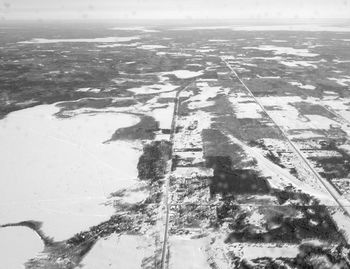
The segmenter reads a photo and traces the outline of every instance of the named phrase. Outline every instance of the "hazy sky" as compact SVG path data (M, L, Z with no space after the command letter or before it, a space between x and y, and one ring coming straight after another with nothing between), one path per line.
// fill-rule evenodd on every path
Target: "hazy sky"
M259 18L350 18L350 0L0 0L1 5L0 10L0 16L4 19L76 19L139 19L203 19L207 18L212 19Z

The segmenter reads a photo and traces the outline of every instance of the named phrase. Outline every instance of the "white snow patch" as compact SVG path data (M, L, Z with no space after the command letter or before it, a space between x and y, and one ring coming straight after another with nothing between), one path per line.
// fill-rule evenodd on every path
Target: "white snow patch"
M182 79L187 79L197 77L202 75L203 73L203 71L198 71L180 70L177 70L169 72L164 72L160 75L171 75L171 74L176 76L177 78Z
M92 88L80 88L75 91L79 92L87 92Z
M221 89L221 87L216 87L204 86L204 85L208 85L206 84L202 84L204 87L200 87L200 92L196 95L193 96L185 102L189 102L189 108L192 109L205 107L215 105L215 101L209 100L208 99L216 97ZM199 83L203 83L205 82L201 82Z
M207 239L193 239L176 236L172 236L169 240L170 248L170 253L171 257L169 265L169 269L210 269L211 267L208 262L208 258L205 251L206 247L208 244Z
M124 27L115 27L111 28L111 30L126 31L140 31L146 33L155 33L160 31L154 29L150 29L146 27L137 26L133 27L126 26Z
M24 263L38 255L44 248L43 243L37 234L33 231L25 227L9 227L7 228L0 228L0 243L1 257L3 257L1 260L1 267L8 269L25 269Z
M288 137L291 139L306 139L318 137L323 137L323 135L321 135L312 131L308 130L309 131L303 131L299 133L295 134L290 134Z
M327 78L330 80L334 81L338 84L342 86L349 86L350 84L350 78L346 77L348 78Z
M162 129L171 129L172 118L174 109L174 104L170 104L165 108L158 108L153 110L151 114L151 116L155 118L155 120L159 122L159 128Z
M294 61L288 60L290 61L280 61L280 63L289 67L310 67L317 68L317 66L306 61Z
M174 98L176 97L176 93L178 92L174 91L171 91L173 92L164 92L159 95L159 98Z
M314 129L328 129L332 126L331 125L335 126L339 125L339 123L326 117L318 115L305 115L310 121L311 125L314 126Z
M149 238L141 236L127 235L118 236L116 233L105 239L100 239L91 250L84 258L82 262L82 269L107 269L114 268L137 269L142 268L143 260L153 254L154 250L148 246L153 242Z
M136 48L141 49L148 50L163 49L168 47L161 45L160 45L142 45Z
M183 31L200 30L212 30L225 29L229 29L232 27L228 25L226 26L189 26L174 28L173 28L169 30L178 31Z
M169 55L177 57L192 57L192 54L187 53L175 52L170 52L163 51L155 53L158 55ZM190 66L190 65L191 64L187 65Z
M264 224L265 217L262 213L261 215L256 209L249 217L248 219L249 223L258 227L261 227L262 225L263 222Z
M273 42L278 43L283 43L288 41L286 40L270 40Z
M90 92L97 93L101 92L101 89L95 88L93 88L88 91Z
M123 197L121 201L125 203L133 204L138 203L139 203L145 200L149 197L149 193L145 191L134 191L127 194L127 195Z
M299 82L289 82L291 85L296 86L302 89L312 90L316 89L316 87L312 85L305 85Z
M108 48L123 47L135 47L141 44L138 42L136 43L132 43L128 44L124 43L118 43L112 44L98 45L95 47L99 48Z
M176 177L190 178L203 177L212 177L214 172L212 168L193 167L177 167L175 171L173 171L172 175Z
M261 153L259 149L248 146L236 138L229 134L228 136L232 142L241 146L248 155L255 158L258 164L258 168L264 176L269 177L269 182L271 186L282 189L287 186L292 185L297 189L301 190L304 192L312 195L319 199L323 204L328 205L334 205L336 204L333 198L329 194L322 190L316 189L316 186L312 186L304 182L302 182L296 178L287 171L272 162L264 157Z
M207 41L211 42L228 42L231 40L219 39L211 39Z
M262 117L261 110L260 106L256 103L252 101L250 102L241 102L246 98L234 97L230 97L229 100L233 105L234 106L235 114L238 119L249 118L253 118L257 119Z
M283 245L283 247L274 246L270 246L265 244L263 245L259 245L253 246L255 245L243 246L242 252L243 250L243 256L244 258L249 260L261 257L269 257L273 258L284 257L295 258L299 252L298 245Z
M188 100L189 101L205 101L209 99L209 98L213 98L216 97L221 89L221 87L219 86L212 87L208 86L203 86L205 87L200 87L200 93L199 93Z
M336 124L336 122L324 117L316 115L300 115L299 110L292 105L292 103L306 101L298 96L288 96L284 97L258 97L259 101L265 106L274 106L280 108L277 110L269 110L268 113L280 127L281 125L285 130L296 129L294 130L303 129L321 129L324 127L328 127L325 129L329 129L329 124ZM319 100L315 98L307 98L307 102L316 104ZM321 125L319 125L319 121L323 121Z
M214 106L215 104L215 102L213 101L199 101L197 102L192 102L187 106L191 109L196 109L203 108L211 106Z
M313 57L318 56L318 54L312 53L310 53L308 49L297 49L290 47L281 47L270 45L261 45L258 47L244 47L244 49L251 49L265 51L273 51L275 55L280 55L284 54L293 55L304 57Z
M137 88L131 88L127 90L133 92L136 94L154 94L166 92L170 92L175 90L175 89L179 87L171 84L155 84L151 85L147 85Z
M350 240L350 221L348 216L344 215L344 213L339 209L332 214L331 214L339 229L343 231L344 235L349 243Z
M282 77L278 76L260 76L258 73L257 77L259 78L266 79L279 79Z

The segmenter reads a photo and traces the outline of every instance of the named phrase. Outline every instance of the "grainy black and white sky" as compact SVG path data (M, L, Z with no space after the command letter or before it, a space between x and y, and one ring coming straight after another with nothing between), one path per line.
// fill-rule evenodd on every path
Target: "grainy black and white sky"
M350 18L350 0L0 0L1 4L0 11L0 17L7 20L15 20L22 19L26 20L51 19L57 20L76 19L237 19L244 18L257 19L264 18L268 19L273 18Z

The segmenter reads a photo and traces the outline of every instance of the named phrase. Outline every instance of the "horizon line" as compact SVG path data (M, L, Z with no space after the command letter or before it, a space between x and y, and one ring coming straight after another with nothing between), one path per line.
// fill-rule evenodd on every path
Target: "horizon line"
M246 17L248 18L160 18L115 18L71 18L67 19L61 18L53 18L51 19L47 18L27 19L29 18L17 19L10 19L4 18L0 19L0 22L4 23L9 22L72 22L140 22L138 21L147 22L178 22L206 22L210 23L217 22L230 22L249 21L253 22L274 21L284 21L288 24L295 24L296 22L309 21L350 21L350 17L337 17L331 18L327 17L323 18L297 18L293 17L279 18L252 18Z

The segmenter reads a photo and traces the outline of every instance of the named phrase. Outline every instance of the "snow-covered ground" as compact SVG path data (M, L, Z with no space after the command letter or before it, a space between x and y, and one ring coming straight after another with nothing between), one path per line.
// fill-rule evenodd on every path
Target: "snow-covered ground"
M101 92L101 89L95 88L80 88L75 91L80 92L88 92L97 93Z
M231 40L219 39L211 39L207 41L212 42L220 42L218 43L224 42L228 42Z
M247 97L243 96L233 96L235 97L230 97L229 99L232 104L235 111L235 114L238 119L249 118L261 118L262 116L262 111L259 105L254 102L252 98Z
M104 239L100 239L88 254L82 261L82 269L106 269L115 268L136 269L143 268L145 261L143 260L150 257L154 254L154 250L150 245L155 240L144 236L122 235L121 236L114 234L109 237ZM148 266L153 265L154 260L150 259Z
M281 61L280 63L286 66L291 67L310 67L317 68L317 65L313 64L308 61L293 61L289 60L287 61Z
M119 27L115 27L111 28L111 30L124 31L138 31L146 33L154 33L159 32L158 30L147 28L149 27L137 26L133 27L127 26L124 27L120 26Z
M182 79L187 79L197 77L202 75L203 73L202 71L198 71L180 70L174 70L176 71L167 72L163 72L162 75L175 75L177 78Z
M189 167L191 168L185 167L177 167L175 171L172 174L173 176L178 177L187 178L206 177L212 177L214 172L213 169L209 168L195 167Z
M295 133L289 135L289 138L294 139L306 139L319 137L323 137L323 135L321 135L313 131L309 130L303 130L297 133L293 132Z
M317 88L315 86L306 84L306 85L299 82L289 82L291 85L296 86L302 89L313 90Z
M24 263L39 254L43 250L44 246L41 240L37 234L33 231L27 228L17 227L10 227L8 228L0 228L0 232L1 268L8 269L24 269Z
M171 129L172 119L173 114L174 110L174 105L173 103L164 108L157 108L152 111L151 115L155 120L159 122L159 128L162 129Z
M170 254L171 258L170 260L169 269L208 269L213 268L209 264L207 260L208 258L205 251L206 246L208 243L208 239L191 239L183 237L173 236L169 238L170 250Z
M318 56L318 54L309 52L309 50L307 49L297 49L290 47L282 47L271 45L261 45L257 47L242 47L245 49L249 49L265 51L271 51L276 55L283 55L283 54L299 56L304 57L313 57Z
M308 182L303 182L298 179L292 175L288 171L273 163L262 155L261 151L258 148L250 147L245 144L241 141L231 135L227 137L229 137L232 142L241 146L249 158L254 158L257 162L257 168L262 175L268 178L270 185L275 188L282 189L287 186L291 185L298 189L315 197L319 199L323 204L328 205L334 205L335 203L333 199L324 189L317 181L312 178L308 178Z
M92 113L82 114L66 119L56 118L53 114L60 110L54 105L43 105L11 113L4 119L0 121L0 146L5 154L0 154L0 166L2 177L0 184L0 224L12 223L27 220L43 221L43 230L47 235L59 240L67 239L74 234L108 219L114 212L113 208L103 205L110 193L126 187L131 186L137 182L137 162L142 152L140 145L120 141L104 144L118 128L131 126L139 122L139 118L132 115L113 113Z
M175 90L178 86L177 86L170 84L156 84L152 85L145 85L138 88L132 88L127 90L133 92L136 94L153 94L165 92L170 92Z
M297 102L308 102L311 104L317 104L321 101L315 98L308 98L305 100L298 96L288 96L284 97L259 97L259 101L265 106L273 106L278 107L278 110L269 110L268 113L278 125L283 127L285 130L312 129L330 129L331 126L336 126L340 124L333 120L323 116L319 115L311 115L307 114L301 115L300 114L297 108L292 105L292 103Z
M334 81L338 84L342 86L348 87L349 85L350 87L350 77L346 77L342 78L327 78L330 80Z
M232 245L231 243L230 248L236 256L241 257L245 259L250 260L257 258L266 257L276 258L283 257L288 258L292 258L296 257L299 252L298 245L288 245L286 244L282 246L277 246L273 244L245 244L237 243Z
M162 56L165 55L167 55L175 57L192 57L192 54L179 52L170 52L164 51L160 51L155 54ZM191 66L191 64L187 65L190 66Z
M208 82L198 82L197 85L201 91L187 100L185 101L190 104L187 106L191 109L201 108L214 105L216 103L213 101L208 99L215 98L222 89L221 87L213 86L208 86Z
M110 43L102 45L98 45L95 47L100 48L107 48L124 47L135 47L140 45L142 43L136 42L134 43L116 43L110 44Z
M163 49L167 48L166 46L160 45L142 45L136 48L147 50Z

